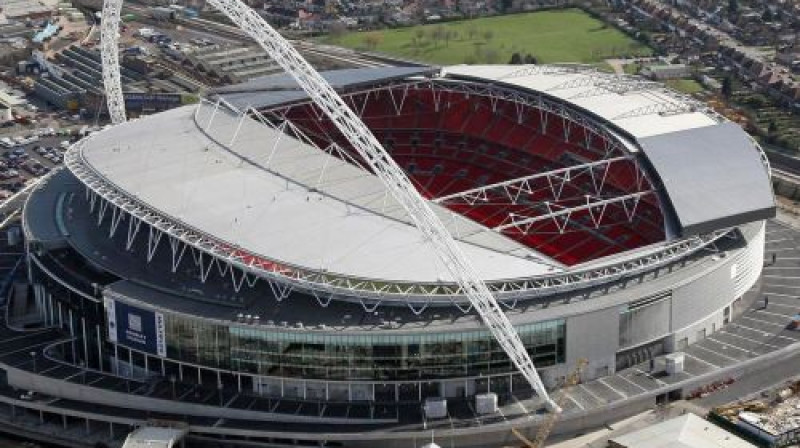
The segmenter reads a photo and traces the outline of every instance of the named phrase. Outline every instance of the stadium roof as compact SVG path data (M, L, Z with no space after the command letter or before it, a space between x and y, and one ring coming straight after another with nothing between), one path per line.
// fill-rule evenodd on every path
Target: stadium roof
M388 195L384 185L375 176L334 156L290 138L279 138L280 133L251 119L245 120L240 128L237 116L206 106L194 117L196 105L172 110L114 127L91 137L82 151L85 162L114 186L190 227L265 258L299 267L361 278L435 283L452 281L450 274L399 205ZM461 248L486 280L527 277L553 272L552 263L544 263L535 252L501 234L489 231L472 221L435 204L430 204L460 242ZM228 143L238 128L234 154L223 148L197 129L195 122L207 123L213 114L215 136Z
M212 92L225 98L228 103L241 110L251 107L258 109L307 98L306 94L300 90L298 85L292 77L285 73L279 73L257 78L241 84L221 87ZM388 82L413 76L433 74L438 70L430 67L379 67L381 68L332 70L320 73L334 89L350 88L373 85L378 82Z
M352 88L414 76L424 75L469 81L490 81L542 93L578 108L606 123L621 136L628 136L628 141L623 142L630 151L642 150L661 181L679 227L676 233L683 236L712 231L774 216L775 207L770 185L752 140L740 127L723 119L707 107L684 95L665 89L663 85L635 77L606 74L584 66L526 66L498 65L486 66L462 65L447 67L438 74L436 69L425 67L391 67L375 69L350 69L325 72L324 76L336 89ZM288 75L278 73L243 84L221 88L216 91L235 107L242 109L247 107L266 108L289 102L304 100L306 96Z
M723 123L706 127L669 133L640 140L640 145L662 182L675 211L683 234L698 234L763 219L774 217L775 207L771 184L750 138L739 126L733 123Z
M467 79L483 79L533 90L573 105L601 119L630 139L630 150L642 149L664 187L664 195L671 204L680 228L677 233L684 236L702 233L775 216L775 207L770 182L754 142L738 125L726 121L706 106L691 98L666 89L660 84L634 77L613 75L578 66L457 66L445 68L445 75Z
M114 187L188 227L259 256L296 267L364 279L435 283L452 281L450 275L382 183L369 172L250 118L241 119L223 108L188 106L118 126L91 137L82 151L83 162ZM408 67L335 71L325 74L336 88L353 90L413 77L428 76L450 82L494 84L547 96L568 105L605 126L632 152L648 158L658 180L682 235L711 231L773 216L774 208L768 180L753 142L739 128L692 101L641 79L604 74L582 68L555 66L455 66L440 72L430 68ZM534 277L563 271L561 265L513 240L434 203L430 203L486 281ZM286 75L276 75L217 90L226 101L241 109L250 106L261 108L305 99L305 95Z

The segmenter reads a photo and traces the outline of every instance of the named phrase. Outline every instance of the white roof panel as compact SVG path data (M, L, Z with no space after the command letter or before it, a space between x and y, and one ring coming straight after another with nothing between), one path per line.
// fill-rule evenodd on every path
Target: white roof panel
M197 106L187 106L123 124L94 135L87 143L82 153L86 162L120 190L133 195L162 213L195 229L260 256L287 264L360 278L421 282L452 281L451 277L398 204L388 196L382 182L370 173L250 119L243 122L234 145L235 154L216 144L196 126L194 116ZM440 206L431 204L454 235L471 234L470 238L460 240L460 246L486 280L526 277L554 272L549 265L527 255L537 256L522 245L499 234L484 230L479 225ZM216 140L228 143L236 131L240 120L220 109L214 116L212 129ZM214 107L204 106L197 115L197 122L206 125Z
M473 78L483 78L541 92L586 110L608 121L637 138L713 125L720 122L711 111L690 99L668 90L655 83L649 83L641 78L625 75L615 75L596 71L589 67L573 66L518 66L510 65L476 66L459 65L444 68L445 75ZM675 113L676 109L683 109L682 113ZM690 106L696 109L692 112ZM647 86L638 88L633 86Z

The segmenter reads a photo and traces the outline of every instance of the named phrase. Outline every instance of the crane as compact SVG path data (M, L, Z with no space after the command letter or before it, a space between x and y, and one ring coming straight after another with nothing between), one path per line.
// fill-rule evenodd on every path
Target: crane
M518 439L524 443L527 448L542 448L545 442L562 412L549 412L540 426L537 431L535 439L531 441L517 429L512 427L511 431ZM568 389L578 384L581 378L581 374L588 363L587 359L581 358L577 361L575 369L568 374L565 380L563 387L555 400L558 409L562 409L567 397Z

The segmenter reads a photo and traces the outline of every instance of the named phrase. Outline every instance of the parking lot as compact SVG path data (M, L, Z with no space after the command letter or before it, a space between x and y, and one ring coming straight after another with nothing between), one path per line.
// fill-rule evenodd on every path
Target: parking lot
M0 137L0 198L5 198L22 189L28 180L45 175L63 162L63 156L69 142L75 139L75 135L53 130L41 129L37 134L33 132L25 136L9 137Z

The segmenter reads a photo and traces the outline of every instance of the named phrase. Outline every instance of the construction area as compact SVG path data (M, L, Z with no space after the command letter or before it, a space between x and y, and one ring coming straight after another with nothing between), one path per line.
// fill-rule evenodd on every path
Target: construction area
M726 405L714 408L708 417L715 420L757 444L761 446L772 448L778 448L800 443L800 379L763 392L756 396L749 397Z

